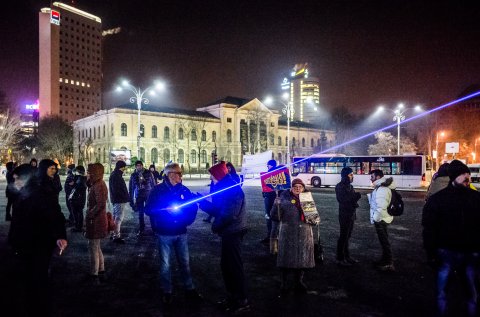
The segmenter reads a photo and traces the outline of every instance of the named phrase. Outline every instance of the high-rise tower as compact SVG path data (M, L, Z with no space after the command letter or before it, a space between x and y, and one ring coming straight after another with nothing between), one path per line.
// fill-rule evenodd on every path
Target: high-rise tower
M318 78L309 76L308 63L303 64L296 64L292 70L289 76L284 78L282 84L282 90L289 93L289 101L293 110L293 113L291 117L292 120L300 121L311 122L314 116L313 114L319 104L319 87Z
M40 116L57 115L70 122L88 116L101 109L102 59L102 26L100 18L71 6L55 1L51 7L43 8L39 13L39 86Z

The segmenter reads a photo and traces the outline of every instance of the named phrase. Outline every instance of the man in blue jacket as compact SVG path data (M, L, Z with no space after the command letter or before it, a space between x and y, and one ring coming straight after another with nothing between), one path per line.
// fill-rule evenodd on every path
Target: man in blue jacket
M145 207L145 213L150 217L152 228L158 239L158 243L160 262L161 285L163 292L162 300L164 304L170 304L172 301L172 289L170 260L171 252L174 251L180 267L181 276L183 284L186 290L187 299L193 301L198 301L202 297L196 292L192 278L189 263L189 255L187 239L187 227L191 225L195 220L198 208L196 203L183 205L195 198L187 187L182 184L182 170L178 163L169 163L165 168L165 172L166 178L162 183L154 187L150 194Z

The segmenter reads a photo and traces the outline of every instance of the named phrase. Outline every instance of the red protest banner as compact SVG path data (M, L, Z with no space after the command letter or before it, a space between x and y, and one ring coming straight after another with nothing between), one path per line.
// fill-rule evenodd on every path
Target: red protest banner
M269 172L260 173L261 182L262 186L262 192L270 192L276 190L283 190L287 189L291 187L290 176L289 171L287 167L281 167Z

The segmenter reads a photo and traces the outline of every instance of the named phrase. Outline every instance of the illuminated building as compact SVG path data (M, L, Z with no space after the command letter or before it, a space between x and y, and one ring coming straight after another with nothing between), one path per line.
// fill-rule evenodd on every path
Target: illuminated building
M27 137L31 137L37 135L38 131L39 117L39 105L38 100L35 104L25 105L25 107L21 109L20 114L20 132L23 136Z
M310 77L307 63L303 64L296 64L289 75L290 76L284 78L281 87L283 91L288 92L290 97L289 101L292 105L293 113L291 116L291 121L311 122L315 115L316 108L319 104L319 87L318 78L314 77Z
M101 19L89 13L59 2L54 2L51 7L43 8L39 13L39 87L40 103L42 107L41 116L57 115L69 122L91 115L101 109L102 57L102 29Z
M252 99L226 97L194 110L189 110L148 105L142 106L140 133L142 137L140 157L147 165L152 164L163 166L171 160L179 163L189 172L205 171L207 166L212 166L215 156L220 160L231 161L235 166L240 167L245 154L252 154L270 150L279 164L285 164L287 157L286 139L287 135L287 124L276 110L270 109L256 98ZM134 157L137 153L138 117L136 104L126 104L107 110L101 110L90 116L73 122L74 138L74 163L85 164L96 161L102 163L108 168L110 153L116 150L129 150ZM307 156L333 146L335 141L335 132L328 130L321 130L306 122L293 122L290 128L291 145L291 156Z

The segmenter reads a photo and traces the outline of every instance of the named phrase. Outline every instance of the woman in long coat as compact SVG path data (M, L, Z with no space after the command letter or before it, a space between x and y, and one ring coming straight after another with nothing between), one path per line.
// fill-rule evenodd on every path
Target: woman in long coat
M314 254L314 242L313 238L312 225L306 223L300 203L299 194L305 191L305 184L299 179L292 180L292 188L283 192L280 197L276 198L273 207L270 212L271 219L280 223L278 233L278 237L276 232L272 232L272 239L278 238L278 244L277 266L281 269L282 277L281 293L284 295L288 293L290 288L288 282L289 276L294 276L294 290L298 293L306 293L307 289L303 281L304 270L315 267Z
M108 225L106 213L106 205L108 197L108 188L103 180L104 168L100 163L88 164L87 175L87 186L89 187L87 201L86 226L86 232L85 237L89 240L90 262L90 276L97 279L99 275L105 272L104 259L101 247L100 241L108 235Z

